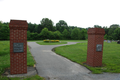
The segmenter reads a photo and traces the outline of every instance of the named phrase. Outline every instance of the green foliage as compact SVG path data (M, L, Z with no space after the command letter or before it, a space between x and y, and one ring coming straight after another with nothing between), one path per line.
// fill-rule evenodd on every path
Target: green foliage
M120 40L120 28L116 28L114 31L113 35L113 39L116 40Z
M81 34L80 29L76 28L74 28L71 34L71 38L74 40L79 40L81 36Z
M81 32L81 38L79 39L83 40L86 40L87 38L87 30L86 29L82 29Z
M9 38L9 33L10 31L8 25L5 25L0 22L0 40L8 40Z
M28 23L28 30L26 31L34 32L34 30L37 25L36 24Z
M27 31L27 40L31 40L31 35L30 31Z
M106 33L104 36L104 39L108 39L108 35Z
M66 30L68 29L64 29L63 33L62 31L63 39L70 39L70 33Z
M102 28L102 27L98 25L94 25L94 28Z
M44 27L40 24L36 26L34 30L34 32L40 33L41 31Z
M56 25L56 30L60 31L61 33L65 30L63 29L66 29L68 30L68 26L66 22L63 20L59 20L58 24L57 22Z
M109 35L108 34L109 29L108 28L104 26L103 29L105 30L105 34Z
M49 32L47 28L45 28L41 31L40 36L42 39L49 39Z
M49 39L55 39L55 37L54 32L50 31L49 32Z
M69 26L69 28L67 24L64 20L60 20L56 25L57 26L53 26L53 24L52 20L51 20L47 18L43 18L41 21L41 24L36 24L28 23L27 38L27 40L36 40L51 39L74 39L76 38L71 38L71 34L74 28L78 28L76 26ZM0 21L0 40L9 40L10 35L9 32L10 32L9 27L9 23L1 23ZM83 29L81 28L79 28L78 29L83 31L80 31L81 36L77 38L78 40L78 38L81 39L87 39L87 36L85 30L81 30ZM45 28L49 29L45 31L44 28Z
M117 24L113 24L109 27L112 28L118 28L120 26Z
M55 25L60 27L63 26L67 27L68 26L66 22L63 20L61 20Z
M53 24L52 20L51 20L47 18L43 18L41 21L41 25L45 28L45 26L48 30L53 31L54 31Z
M55 31L54 33L55 39L61 39L62 35L59 31Z
M27 40L39 40L40 39L38 33L30 33L30 31L27 31Z
M83 40L88 39L87 30L90 28L92 27L90 27L86 28L86 29L75 26L68 26L67 22L66 22L63 20L59 20L58 24L57 22L55 27L54 25L53 27L53 23L52 20L51 20L48 18L44 18L41 20L41 24L36 24L28 23L27 38L29 40L36 40L51 39L72 39L81 40L79 39ZM112 40L112 39L116 40L120 39L119 36L120 38L119 30L120 26L117 24L112 24L108 29L107 26L103 26L104 31L105 29L105 34L104 38L107 39ZM10 37L9 32L10 32L9 29L9 23L4 23L0 22L0 40L9 40L9 35ZM45 32L45 35L40 32L45 28L49 29L48 30L46 34ZM102 27L98 25L94 25L94 28L102 28ZM78 32L73 31L76 29L74 28L78 28L75 30ZM57 33L59 34L56 34ZM47 34L49 35L46 35Z

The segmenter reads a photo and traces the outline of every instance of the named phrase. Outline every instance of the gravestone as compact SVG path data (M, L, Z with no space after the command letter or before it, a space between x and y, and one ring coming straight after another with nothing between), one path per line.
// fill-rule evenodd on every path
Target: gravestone
M9 25L10 31L10 74L20 74L27 73L27 30L28 26L27 21L21 20L11 20Z
M111 41L109 40L106 42L111 43Z
M87 34L88 32L88 40L87 55L87 63L86 61L87 65L94 67L98 66L102 66L102 61L103 47L104 36L105 32L104 29L100 28L89 28Z
M118 39L117 44L120 44L120 40L119 41Z

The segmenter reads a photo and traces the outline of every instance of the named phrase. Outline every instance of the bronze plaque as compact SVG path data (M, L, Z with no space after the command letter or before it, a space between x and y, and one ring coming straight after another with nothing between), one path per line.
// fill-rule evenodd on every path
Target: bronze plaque
M13 52L24 52L24 43L13 43Z
M96 51L102 51L102 44L97 44L96 47Z

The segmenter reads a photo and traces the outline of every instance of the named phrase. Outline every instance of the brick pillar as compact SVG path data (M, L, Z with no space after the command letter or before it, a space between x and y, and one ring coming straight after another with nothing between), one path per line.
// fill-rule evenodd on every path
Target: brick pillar
M104 36L105 32L104 29L100 28L89 28L87 34L88 32L88 41L87 56L87 63L88 65L93 67L102 66L102 60L103 48L103 44Z
M21 20L11 20L9 25L10 31L10 74L20 74L27 73L27 30L28 26L27 21Z

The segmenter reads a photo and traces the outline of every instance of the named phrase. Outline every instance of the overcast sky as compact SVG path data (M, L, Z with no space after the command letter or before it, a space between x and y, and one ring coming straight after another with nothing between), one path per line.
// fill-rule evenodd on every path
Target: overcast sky
M29 22L39 24L42 19L43 18L47 18L51 19L54 23L54 25L61 20L62 20L66 21L69 26L75 26L85 28L89 27L93 27L95 25L106 26L110 27L109 26L113 24L119 24L120 26L120 0L0 0L0 21L7 22L11 21L10 20L10 19L27 20L27 22Z

